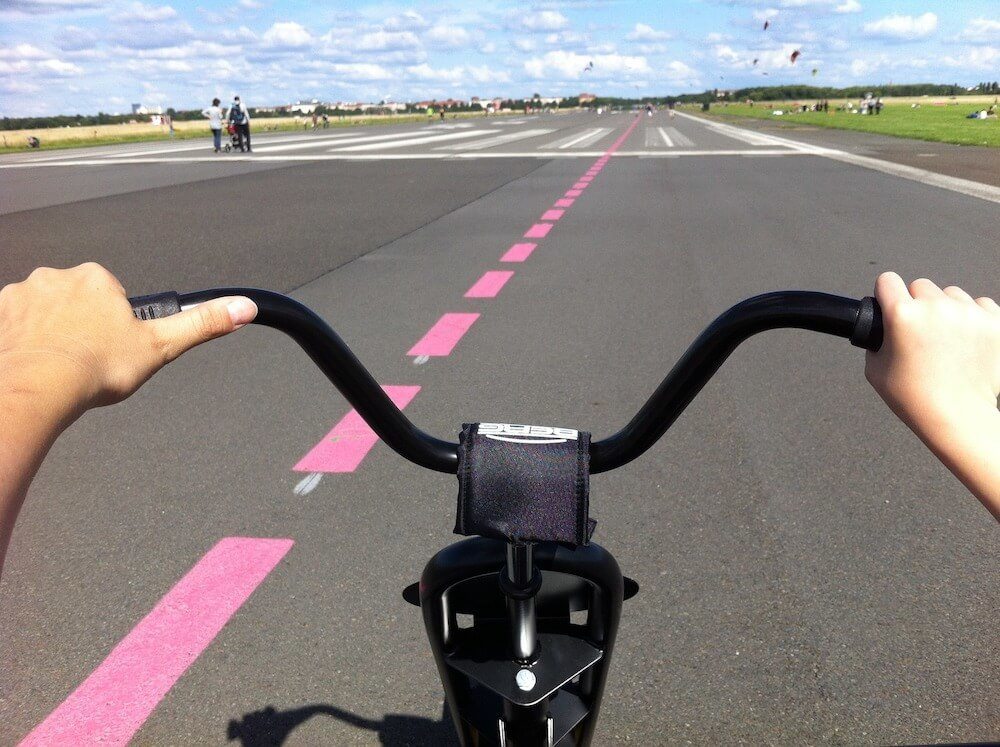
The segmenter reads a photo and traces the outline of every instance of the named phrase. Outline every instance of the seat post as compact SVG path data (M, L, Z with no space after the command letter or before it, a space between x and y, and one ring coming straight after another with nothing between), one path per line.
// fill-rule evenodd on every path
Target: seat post
M507 606L510 623L512 648L515 660L526 664L534 660L537 647L537 636L534 595L537 591L536 571L533 562L533 543L508 543L506 550L506 584L501 584L507 597Z

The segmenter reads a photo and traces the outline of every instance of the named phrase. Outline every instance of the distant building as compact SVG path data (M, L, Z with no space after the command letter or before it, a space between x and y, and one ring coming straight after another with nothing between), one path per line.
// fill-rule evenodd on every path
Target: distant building
M596 94L588 93L579 93L578 100L581 105L591 103L595 101L597 97Z
M545 106L557 106L562 101L562 97L539 97L534 99L535 104Z
M139 103L133 103L131 106L132 114L137 115L159 115L163 113L161 106L149 106Z

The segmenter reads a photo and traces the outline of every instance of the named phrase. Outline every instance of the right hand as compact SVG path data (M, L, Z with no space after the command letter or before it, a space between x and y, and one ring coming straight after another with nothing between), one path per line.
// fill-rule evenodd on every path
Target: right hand
M1000 392L1000 306L989 297L974 298L955 285L942 289L926 278L915 280L907 287L897 273L885 272L877 280L874 292L883 312L885 339L880 351L867 353L865 377L895 413L920 436L944 423L956 424L969 415L997 409Z

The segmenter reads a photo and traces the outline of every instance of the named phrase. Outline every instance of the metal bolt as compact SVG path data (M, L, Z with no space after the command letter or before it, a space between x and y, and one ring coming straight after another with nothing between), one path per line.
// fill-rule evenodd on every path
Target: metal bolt
M531 691L534 687L536 683L536 677L528 668L521 668L516 675L516 683L519 689L526 692Z

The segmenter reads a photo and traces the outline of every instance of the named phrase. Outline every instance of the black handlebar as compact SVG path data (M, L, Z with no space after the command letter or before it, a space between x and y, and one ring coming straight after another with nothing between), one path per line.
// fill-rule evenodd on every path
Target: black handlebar
M755 333L778 328L800 328L848 338L853 345L877 352L883 337L881 312L876 301L868 296L861 301L817 292L781 291L749 298L725 311L695 340L646 403L626 426L610 437L591 443L590 472L595 473L613 470L637 458L653 445L668 429L738 345ZM167 293L130 299L136 317L149 320L177 313L183 308L223 296L246 296L255 302L259 311L254 323L274 328L293 338L386 444L409 461L432 470L455 474L458 465L457 444L432 437L415 426L393 403L336 332L311 310L289 297L270 291L247 288L220 288L185 294Z

